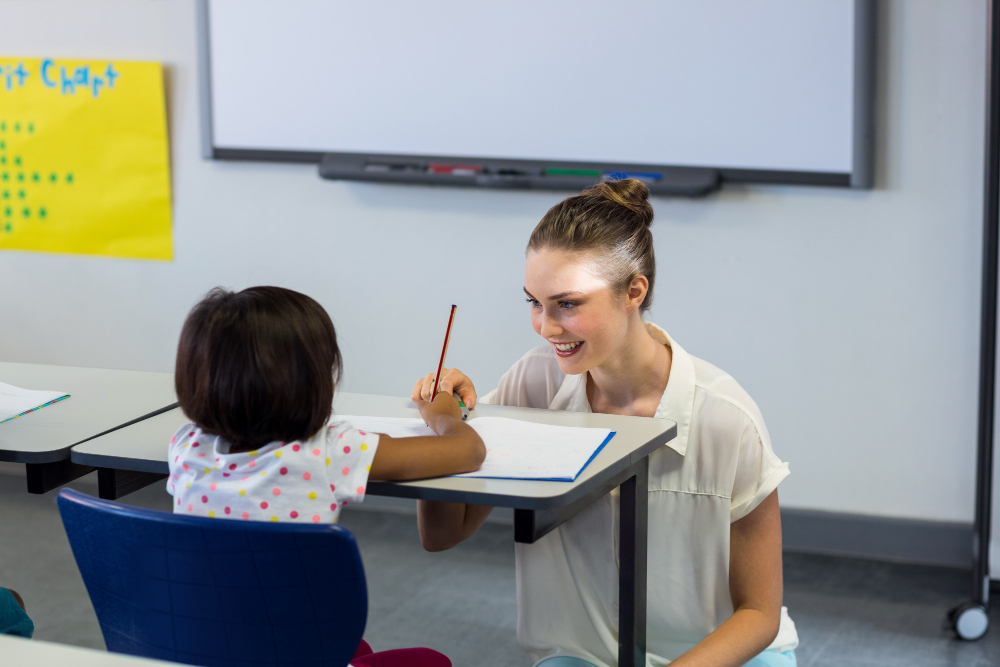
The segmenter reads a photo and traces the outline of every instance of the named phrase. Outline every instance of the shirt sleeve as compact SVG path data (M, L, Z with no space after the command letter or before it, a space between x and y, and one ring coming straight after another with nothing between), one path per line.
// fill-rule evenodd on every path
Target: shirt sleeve
M741 438L734 483L731 499L731 522L735 522L749 514L775 490L779 484L789 473L788 464L780 460L774 453L766 436L762 437L760 432L752 422L748 422Z
M500 379L497 388L480 398L480 402L488 404L547 409L558 391L566 375L559 368L557 360L549 347L541 346L531 350L513 365Z
M180 459L183 459L183 446L189 441L189 434L193 433L195 429L194 424L188 423L179 428L171 438L168 445L168 459L169 473L166 483L166 488L168 493L173 496L175 487L175 481L179 478L176 470L180 468L181 463Z
M336 501L339 505L363 502L371 466L379 443L379 435L358 430L346 422L337 422L329 425L327 432L327 452L326 469L328 481Z

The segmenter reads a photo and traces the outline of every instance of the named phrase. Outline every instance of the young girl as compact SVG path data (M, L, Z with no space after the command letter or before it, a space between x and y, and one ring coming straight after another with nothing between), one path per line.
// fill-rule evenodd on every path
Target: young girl
M485 457L485 448L477 433L462 421L458 402L450 395L438 395L433 402L416 401L426 424L439 435L399 439L357 430L345 422L330 422L335 385L342 367L333 324L324 309L307 295L276 287L254 287L237 293L214 289L189 314L180 336L175 375L176 391L181 408L192 423L181 428L170 440L168 490L175 499L174 512L236 520L335 523L344 504L362 502L368 480L400 480L433 477L477 470ZM430 659L428 649L405 649L413 653L394 656L410 664L439 665L451 662ZM352 664L390 664L385 652L357 659Z
M652 300L655 270L648 189L635 179L600 184L553 207L535 228L528 243L524 288L534 328L547 342L518 360L482 402L528 407L668 418L677 422L677 437L649 456L648 511L647 661L651 665L733 667L794 667L797 638L794 625L782 606L781 530L776 488L789 469L774 455L759 408L731 376L686 352L659 327L642 319ZM617 666L618 578L617 528L618 494L614 491L535 543L517 545L518 641L543 666ZM428 550L447 549L474 534L490 512L489 507L421 501L418 505L421 539ZM478 400L471 380L454 368L444 375L439 390L449 394L454 389L471 408ZM432 377L417 381L413 400L429 398Z

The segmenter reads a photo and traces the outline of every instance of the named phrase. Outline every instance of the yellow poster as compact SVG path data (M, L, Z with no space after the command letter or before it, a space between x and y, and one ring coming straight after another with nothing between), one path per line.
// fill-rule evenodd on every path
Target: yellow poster
M0 248L161 260L172 259L169 159L162 69L160 63L0 57Z

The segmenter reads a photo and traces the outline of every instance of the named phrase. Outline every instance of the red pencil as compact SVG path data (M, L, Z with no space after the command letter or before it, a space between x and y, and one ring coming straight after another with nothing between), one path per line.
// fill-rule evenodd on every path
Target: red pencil
M433 401L437 393L439 381L444 364L447 351L450 339L450 335L454 319L457 306L452 304L441 356L434 381L433 390L429 400Z

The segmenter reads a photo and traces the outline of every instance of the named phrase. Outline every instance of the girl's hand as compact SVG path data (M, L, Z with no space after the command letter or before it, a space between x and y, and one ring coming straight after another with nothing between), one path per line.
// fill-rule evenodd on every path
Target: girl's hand
M449 417L462 423L462 413L457 400L449 393L440 392L432 403L422 400L416 400L417 406L426 424L439 435L443 435L453 423L451 420L441 419Z
M473 383L467 376L457 369L442 369L442 374L438 386L438 392L450 394L456 392L465 404L467 408L471 409L475 407L477 400L477 395ZM435 373L430 373L417 381L412 391L411 398L416 404L422 401L430 401L434 383Z

